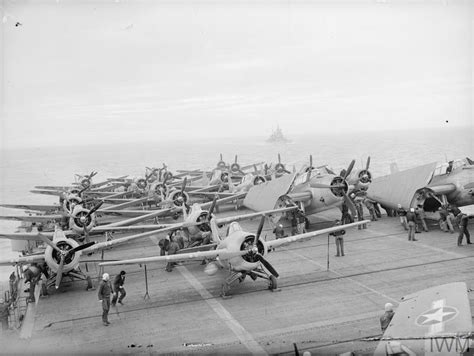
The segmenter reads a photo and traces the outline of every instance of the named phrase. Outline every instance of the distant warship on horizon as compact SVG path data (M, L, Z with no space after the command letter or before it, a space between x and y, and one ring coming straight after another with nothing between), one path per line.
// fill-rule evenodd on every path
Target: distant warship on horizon
M278 125L277 127L266 141L266 142L270 143L289 142L290 140L285 137L282 132L282 131Z

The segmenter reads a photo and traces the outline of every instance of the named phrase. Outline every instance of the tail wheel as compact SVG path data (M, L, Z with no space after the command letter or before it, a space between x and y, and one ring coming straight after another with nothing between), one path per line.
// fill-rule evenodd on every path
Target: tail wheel
M271 275L269 277L269 284L268 289L273 290L277 289L277 280L275 276Z

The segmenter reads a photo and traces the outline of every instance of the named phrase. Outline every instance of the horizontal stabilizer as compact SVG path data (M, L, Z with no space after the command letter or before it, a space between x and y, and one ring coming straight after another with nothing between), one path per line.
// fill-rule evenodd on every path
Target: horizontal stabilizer
M463 282L456 282L430 288L405 296L397 309L374 354L379 355L386 355L388 349L393 347L396 342L398 348L405 349L405 354L410 354L407 350L419 355L431 353L436 349L436 354L448 354L453 342L457 346L467 347L469 335L472 331L472 322L469 299L467 293L467 285ZM463 354L458 349L456 354Z
M297 174L294 173L288 174L264 183L252 187L247 194L246 198L244 200L243 205L248 208L257 211L261 211L273 209L280 197L288 193L296 175Z

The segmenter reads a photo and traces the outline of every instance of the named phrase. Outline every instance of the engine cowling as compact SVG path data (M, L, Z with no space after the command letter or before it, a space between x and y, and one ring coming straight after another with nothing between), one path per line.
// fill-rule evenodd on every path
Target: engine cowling
M169 196L169 198L173 203L176 207L181 207L183 204L188 202L189 200L189 196L187 192L179 190L174 190L176 191L171 192Z
M332 180L330 184L331 188L330 189L332 194L337 197L343 197L348 191L348 184L345 179L339 176L335 176Z
M138 188L142 190L146 189L146 188L148 184L147 180L143 178L137 178L135 182Z
M45 251L45 260L48 266L53 272L58 272L59 264L61 260L61 254L48 245ZM63 269L63 273L66 273L74 269L79 265L80 257L80 252L76 252L67 257L64 262ZM59 249L66 252L70 250L79 246L79 245L75 240L66 238L67 239L58 239L53 241Z
M63 202L63 207L67 212L72 213L74 206L78 205L82 205L83 203L82 199L76 195L73 194L69 194Z
M232 163L230 167L230 171L233 173L239 173L241 170L241 168L239 164L235 162L236 163Z
M89 188L91 184L91 180L88 178L83 178L82 180L81 178L80 184L81 184L83 188Z
M260 175L256 175L253 180L253 185L257 185L265 183L266 181L265 177L264 177Z
M96 224L96 218L95 213L89 215L90 210L85 208L81 206L75 206L69 221L69 226L77 233L82 234L85 230L90 231Z

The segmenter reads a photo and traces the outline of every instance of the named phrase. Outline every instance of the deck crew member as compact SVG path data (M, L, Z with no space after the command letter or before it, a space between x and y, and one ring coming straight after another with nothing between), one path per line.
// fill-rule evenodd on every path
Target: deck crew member
M380 321L381 327L382 332L386 332L385 331L389 325L394 315L393 309L393 305L390 303L386 303L384 309L385 309L385 313L380 317Z
M8 322L9 314L9 304L5 302L5 300L1 298L0 299L0 318L1 330L8 330L9 326L9 320Z
M466 240L467 244L471 244L470 238L470 234L467 228L468 224L468 217L465 213L461 213L456 217L459 224L459 232L457 244L459 246L463 245L462 244L463 236L466 235Z
M335 258L336 257L345 256L344 253L344 244L343 235L345 234L345 230L338 230L340 231L336 231L329 234L331 236L335 236L336 252ZM341 225L341 221L340 220L336 220L335 222L335 226L337 226Z
M118 298L118 303L123 305L122 301L125 297L126 295L126 291L124 287L123 287L125 279L125 276L126 272L122 270L114 279L113 287L114 293L114 295L112 299L112 306L115 306ZM120 292L120 296L119 298L119 294Z
M410 210L407 214L406 217L408 224L408 240L411 241L417 241L417 239L415 239L416 219L415 214L415 210L414 208L410 208Z
M278 239L286 237L285 234L285 232L282 224L278 224L273 230L273 232L275 235L275 239Z
M448 230L452 233L454 233L454 229L452 223L451 218L448 218L449 214L447 210L445 205L439 207L438 210L440 218L439 221L440 228L445 232L448 232Z
M401 225L403 226L406 231L408 231L408 226L407 217L406 219L407 211L400 205L402 204L398 204L397 215L399 216Z
M363 207L362 203L363 199L359 197L356 197L354 193L353 194L352 192L351 197L354 201L354 202L356 209L358 220L358 221L362 221L364 220L363 213ZM357 225L359 230L368 228L366 224L361 225Z
M167 252L168 252L168 255L173 255L175 254L180 250L178 242L176 241L176 237L175 235L171 235L170 237L170 241ZM166 269L167 272L171 272L173 268L176 264L176 262L168 262Z
M347 204L344 202L341 207L342 217L341 215L341 220L343 224L347 224L355 222L352 216L349 211Z
M420 203L417 207L416 212L418 216L419 221L423 230L423 231L428 232L428 229L427 224L425 218L426 218L426 214L421 204Z
M370 199L366 198L363 201L364 204L367 208L370 214L371 220L372 221L377 221L377 219L373 202Z
M108 319L108 315L110 307L111 299L110 299L112 291L112 287L110 281L110 277L108 273L103 273L102 280L99 285L98 292L98 297L102 304L102 308L103 312L102 317L103 325L106 326L110 325Z

